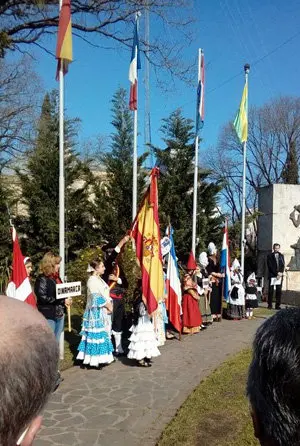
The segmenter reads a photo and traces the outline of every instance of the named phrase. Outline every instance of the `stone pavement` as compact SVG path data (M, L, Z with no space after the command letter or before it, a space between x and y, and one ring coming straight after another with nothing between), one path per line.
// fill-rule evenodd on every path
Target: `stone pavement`
M135 367L126 357L100 370L89 370L74 367L64 373L65 380L54 394L45 411L43 425L35 446L65 445L108 446L154 446L165 426L172 418L178 409L197 385L229 356L249 345L256 330L263 320L260 318L249 321L223 321L196 335L184 337L182 341L171 340L160 348L162 355L155 359L152 368Z

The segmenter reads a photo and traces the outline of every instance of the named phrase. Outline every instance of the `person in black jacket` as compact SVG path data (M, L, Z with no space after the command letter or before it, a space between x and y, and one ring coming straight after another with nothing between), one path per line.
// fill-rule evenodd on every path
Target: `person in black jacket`
M59 345L61 334L64 328L64 319L65 305L71 305L72 301L71 299L56 299L56 283L60 283L62 282L57 280L59 267L59 261L60 257L56 256L51 253L44 254L44 256L40 264L39 271L39 275L35 283L34 290L37 300L37 306L39 311L44 315L52 329Z
M272 310L272 304L274 287L276 290L276 304L275 309L280 309L281 300L282 282L283 273L285 268L285 262L283 254L280 253L280 246L277 242L273 246L273 252L267 256L268 277L269 281L268 298L268 308ZM281 282L276 285L272 285L272 280L276 279Z
M122 248L129 240L131 236L127 235L119 242L119 244L113 248L110 244L102 247L102 249L105 253L105 258L104 263L105 267L105 271L103 278L108 284L110 288L110 296L112 299L113 304L112 323L112 332L115 342L115 352L116 356L121 355L124 353L122 346L122 335L124 322L125 312L123 297L128 286L128 283L123 271L118 264L117 258Z

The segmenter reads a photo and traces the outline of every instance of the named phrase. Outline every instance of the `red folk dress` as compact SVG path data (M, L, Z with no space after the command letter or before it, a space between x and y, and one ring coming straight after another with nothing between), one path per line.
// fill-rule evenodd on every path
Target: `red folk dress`
M190 276L191 275L185 274L183 281L183 300L182 304L183 320L183 333L188 334L192 334L200 332L200 327L202 323L202 317L200 312L198 303L199 297L197 290L197 286Z

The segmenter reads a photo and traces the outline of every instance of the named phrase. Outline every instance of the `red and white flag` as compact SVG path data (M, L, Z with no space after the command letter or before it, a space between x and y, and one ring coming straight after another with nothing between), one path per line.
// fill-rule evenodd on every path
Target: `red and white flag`
M13 254L12 271L10 279L6 292L6 296L13 298L23 301L31 305L36 308L36 302L31 286L30 282L24 263L24 258L21 252L17 235L15 228L13 226L12 230L13 250Z

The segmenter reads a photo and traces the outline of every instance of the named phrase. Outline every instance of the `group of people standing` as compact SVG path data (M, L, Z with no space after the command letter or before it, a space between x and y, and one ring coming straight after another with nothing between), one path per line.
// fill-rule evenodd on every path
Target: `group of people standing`
M116 356L124 354L122 339L125 312L123 296L128 285L126 278L118 263L117 258L122 248L131 237L125 236L116 247L106 246L102 248L105 254L104 259L91 261L87 270L90 276L87 282L87 302L82 324L81 339L78 349L77 359L82 360L85 365L95 367L113 362ZM205 329L215 321L220 321L222 317L224 291L223 287L224 273L220 270L215 243L210 242L207 252L202 252L199 257L199 264L197 264L194 255L190 254L182 280L182 334L195 334ZM158 347L163 345L165 339L175 337L170 332L165 305L163 299L159 304L155 314L150 317L147 310L147 304L142 297L141 283L139 283L134 294L133 303L133 316L130 331L127 358L137 361L138 366L150 367L152 358L160 355ZM233 284L228 304L228 317L234 319L240 319L245 316L245 294L239 264L236 259L233 264L231 278ZM257 306L256 288L250 279L249 283L250 287L246 299L246 306L251 310ZM252 314L247 310L248 318Z
M78 349L77 359L83 361L83 364L93 367L112 363L116 356L124 354L122 339L125 318L124 295L128 286L126 278L118 263L118 254L131 237L125 236L116 247L109 245L103 247L104 260L95 259L89 263L87 271L90 275L87 284L87 301L82 323L81 339ZM192 252L189 257L182 280L182 334L195 334L205 329L215 321L220 321L222 317L224 294L224 273L220 269L216 246L211 241L206 252L200 253L198 265ZM164 298L159 303L156 314L149 316L147 309L147 303L142 296L141 282L139 283L134 294L133 305L133 314L127 355L129 359L136 360L139 366L150 367L152 358L160 355L158 347L164 344L165 339L174 337L168 320ZM37 307L47 320L54 333L58 343L64 328L64 316L66 307L72 305L72 299L56 299L56 284L62 283L59 274L60 257L50 252L44 255L39 267L39 274L34 285ZM253 317L253 310L258 306L256 278L254 272L248 277L245 285L239 262L236 258L231 265L231 289L227 297L227 318L234 320ZM283 270L284 258L279 252L279 246L275 245L273 254L268 259L268 265L277 278L282 274L276 270ZM29 276L32 269L31 261L27 256L23 261ZM58 371L58 382L62 379ZM278 309L278 291L276 304Z
M123 296L127 287L127 281L122 270L118 264L117 258L122 248L131 237L125 236L115 248L109 245L102 248L106 254L104 260L93 260L88 266L87 272L91 274L87 282L87 302L82 324L81 339L78 349L77 359L82 360L84 365L95 367L111 363L115 360L114 356L119 356L124 354L122 343L122 335L124 327L124 320L125 312ZM142 298L141 289L138 285L134 298L134 309L133 324L130 330L131 334L129 339L128 358L136 360L140 366L151 367L151 358L160 355L154 329L149 317L146 304Z
M246 318L251 319L253 316L253 309L258 306L257 291L257 284L254 272L249 276L245 288L244 281L239 261L235 259L232 264L230 277L231 285L228 296L225 296L224 282L225 278L225 274L221 271L217 256L217 250L215 245L212 241L208 246L207 252L202 252L199 257L199 263L197 264L192 252L186 266L186 273L183 278L183 301L182 305L183 317L183 334L194 334L206 328L215 321L221 321L223 310L223 300L227 300L226 315L228 319L239 320Z

